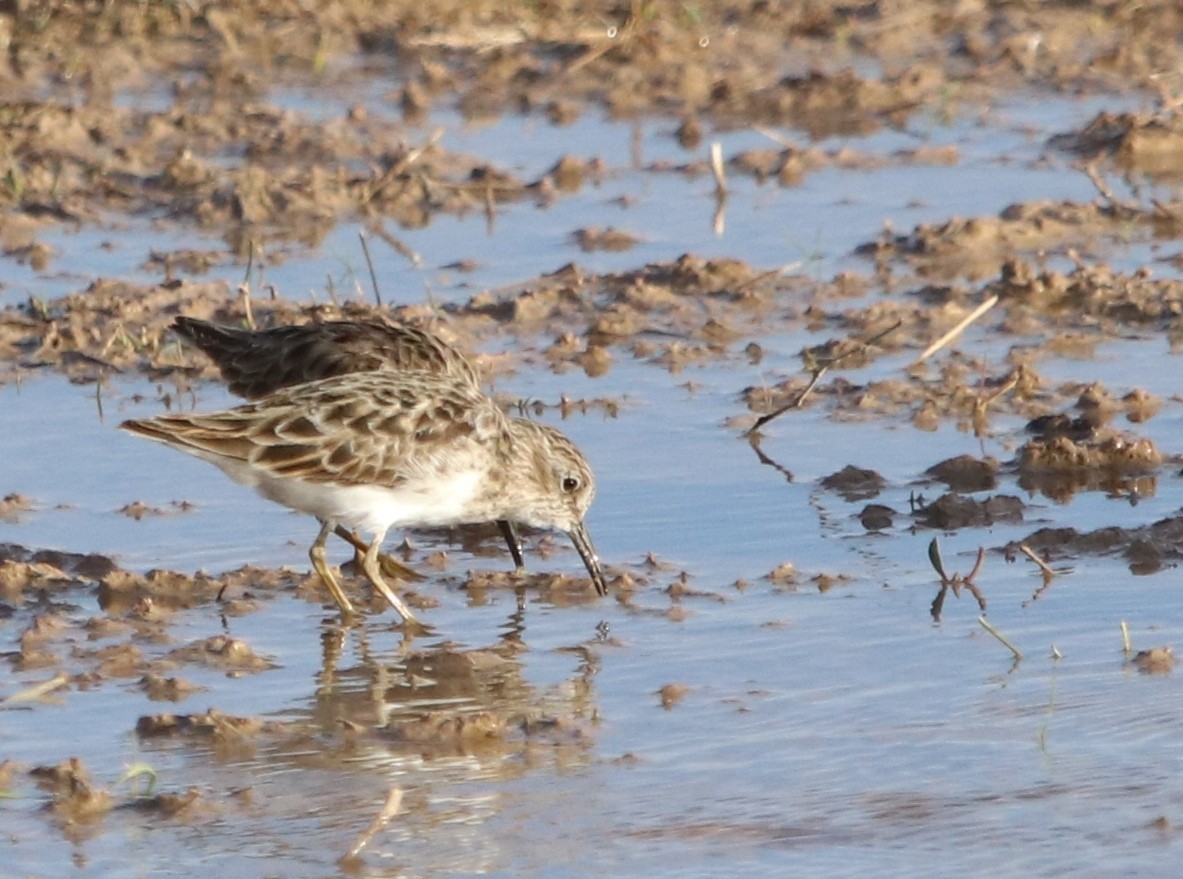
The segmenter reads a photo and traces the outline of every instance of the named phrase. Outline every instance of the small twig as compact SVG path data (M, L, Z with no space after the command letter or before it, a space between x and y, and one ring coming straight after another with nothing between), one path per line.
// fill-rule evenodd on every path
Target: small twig
M402 788L394 787L389 791L386 802L379 813L366 829L359 836L351 848L341 860L350 861L357 859L360 853L373 837L377 833L389 823L399 810L403 796Z
M239 288L240 297L241 297L245 314L245 321L248 329L255 330L256 326L253 314L250 292L250 288L248 283L243 283Z
M1141 206L1135 203L1122 200L1116 196L1101 177L1093 162L1083 165L1083 171L1090 181L1113 210L1127 212L1133 215L1137 215L1145 213Z
M1132 647L1127 623L1123 620L1120 623L1123 642L1123 653L1128 657L1132 651Z
M757 274L745 281L736 285L732 288L733 292L741 292L768 278L786 273L794 270L800 266L800 261L777 268L765 271Z
M979 397L975 399L973 413L976 434L980 435L984 431L986 411L996 400L1016 387L1019 381L1020 374L1018 369L1011 374L1003 385L986 397ZM979 431L979 421L981 427Z
M816 361L811 369L812 377L806 388L793 400L774 411L761 416L747 432L749 437L766 424L788 411L801 406L828 369L850 357L865 350L902 326L902 319L896 322L877 334L846 351L832 357L824 361Z
M725 200L728 190L721 143L715 141L710 148L710 167L716 183L715 195L717 200Z
M359 231L358 235L369 272L370 276L376 304L380 309L382 306L382 300L375 269L368 246L367 240L364 231Z
M1038 566L1046 579L1051 580L1055 575L1055 571L1031 549L1025 544L1020 544L1018 549Z
M760 447L758 435L749 433L748 438L751 446L757 455L759 462L764 465L770 466L783 475L790 484L794 481L794 477L791 471L764 453Z
M376 224L370 229L371 233L380 238L415 268L420 268L423 264L422 256L416 251L380 224Z
M815 370L807 387L795 398L772 412L761 416L747 432L749 438L763 426L791 409L798 408L803 405L805 399L828 369L824 366Z
M985 558L985 552L984 547L979 547L978 554L974 566L969 574L963 579L967 582L972 581L982 568Z
M31 686L0 700L0 704L9 705L26 702L39 701L51 692L69 683L69 676L64 673L60 673L49 680Z
M796 143L777 132L762 126L756 126L752 129L757 133L771 140L786 149L800 149Z
M563 72L569 74L574 72L591 63L617 46L622 45L631 38L636 27L636 20L631 13L626 20L624 25L618 29L611 27L604 31L606 41L597 46L589 46L584 54L574 60Z
M1016 663L1022 659L1022 653L1004 636L988 622L984 615L979 617L979 624L1013 653Z
M999 300L998 295L991 295L972 312L968 315L954 327L933 343L913 362L913 366L919 365L956 338L971 324L992 308Z
M939 538L935 538L929 543L928 554L930 562L942 580L939 590L930 607L930 613L935 621L939 621L947 592L951 589L958 599L963 587L973 595L979 605L980 612L984 614L987 606L987 601L979 588L973 581L982 568L985 558L985 550L980 546L974 567L968 575L954 574L950 575L946 571L940 551Z
M242 283L245 287L250 285L250 278L254 263L255 251L255 244L253 240L248 240L248 260Z
M372 201L380 195L384 189L416 161L443 136L445 129L441 127L433 131L426 141L421 146L409 151L401 158L395 162L371 184L365 199L366 203Z
M493 233L496 216L496 205L494 197L494 191L491 179L486 182L484 190L484 202L486 221L486 228L489 233Z

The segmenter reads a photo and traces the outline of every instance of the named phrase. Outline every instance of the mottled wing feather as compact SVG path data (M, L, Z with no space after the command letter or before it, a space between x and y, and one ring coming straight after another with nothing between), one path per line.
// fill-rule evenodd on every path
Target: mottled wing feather
M253 331L224 327L181 316L174 323L174 330L195 344L215 362L233 394L256 400L292 385L344 375L385 369L436 372L479 387L479 378L463 354L433 334L412 327L375 320L355 321L334 321Z
M254 403L213 414L166 416L123 424L129 430L195 454L246 463L262 472L316 482L394 486L409 478L442 475L454 467L458 456L466 459L474 448L484 446L505 431L505 417L499 408L479 390L427 372L374 372L338 377L285 389Z

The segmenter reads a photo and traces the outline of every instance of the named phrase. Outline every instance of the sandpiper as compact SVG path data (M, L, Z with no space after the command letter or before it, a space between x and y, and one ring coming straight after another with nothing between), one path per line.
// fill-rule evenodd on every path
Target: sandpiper
M463 353L433 333L405 324L373 319L327 321L254 330L229 327L186 316L176 317L172 329L204 352L216 364L232 393L254 401L291 385L349 374L387 369L424 371L446 376L479 390L481 386L477 371ZM497 521L519 572L525 569L521 540L512 521L504 519ZM409 580L424 579L410 568L383 554L379 561L387 574ZM336 533L360 550L366 549L357 535L339 526Z
M493 400L471 384L431 372L382 370L347 375L294 385L237 408L209 414L172 415L123 422L122 428L210 461L237 482L255 488L262 496L316 517L322 525L309 553L313 565L345 615L355 610L325 561L326 536L340 523L372 534L361 563L367 578L409 624L418 621L381 577L377 553L388 530L395 526L445 526L503 520L568 532L600 595L607 593L604 575L583 519L595 494L594 477L584 457L566 437L554 428L506 415Z

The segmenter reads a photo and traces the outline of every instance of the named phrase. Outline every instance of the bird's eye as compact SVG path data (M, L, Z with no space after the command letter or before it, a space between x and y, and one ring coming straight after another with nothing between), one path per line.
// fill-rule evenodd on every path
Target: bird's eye
M563 491L567 493L572 493L579 489L580 485L580 481L577 477L567 476L562 479L561 486Z

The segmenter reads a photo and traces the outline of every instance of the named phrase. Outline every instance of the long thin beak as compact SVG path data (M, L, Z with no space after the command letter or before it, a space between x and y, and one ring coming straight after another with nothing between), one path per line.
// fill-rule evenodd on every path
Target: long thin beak
M583 523L579 523L572 530L568 532L588 571L599 595L606 596L608 591L603 572L600 565L599 559L586 527Z

